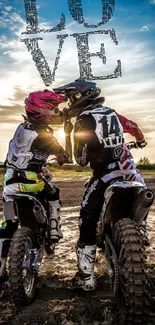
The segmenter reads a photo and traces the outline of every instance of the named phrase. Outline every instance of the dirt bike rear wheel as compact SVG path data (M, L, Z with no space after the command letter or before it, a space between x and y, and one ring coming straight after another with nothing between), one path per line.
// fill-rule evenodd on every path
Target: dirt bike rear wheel
M34 298L36 290L36 277L37 273L32 270L30 263L31 258L29 251L34 248L34 237L33 233L30 229L25 227L22 227L16 231L13 237L9 253L8 266L9 284L12 298L13 302L16 307L21 307L31 302ZM27 265L29 263L30 267L24 269L23 265Z
M116 299L118 304L119 324L132 325L143 324L147 323L148 316L148 312L149 300L147 291L148 287L147 275L145 263L145 251L143 241L137 225L134 221L128 218L124 218L116 223L114 227L113 232L114 245L116 249L118 258L119 274L119 288L118 295Z

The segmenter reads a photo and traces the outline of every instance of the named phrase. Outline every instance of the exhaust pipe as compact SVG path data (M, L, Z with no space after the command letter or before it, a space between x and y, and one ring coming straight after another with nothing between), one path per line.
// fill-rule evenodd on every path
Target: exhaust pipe
M44 224L46 220L42 209L41 206L37 205L36 204L33 208L33 212L36 218L38 223L40 224Z
M154 199L154 192L149 189L145 189L145 190L139 193L137 199L137 200L134 207L133 206L133 211L132 216L133 214L133 220L139 225L140 225L147 215L152 204Z

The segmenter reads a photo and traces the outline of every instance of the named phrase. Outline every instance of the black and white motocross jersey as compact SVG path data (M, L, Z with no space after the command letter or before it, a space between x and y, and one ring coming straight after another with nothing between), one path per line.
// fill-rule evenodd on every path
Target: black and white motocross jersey
M89 110L84 111L78 118L75 125L74 132L74 152L77 163L83 166L88 164L89 161L92 169L103 169L110 164L116 162L119 158L122 152L122 145L124 142L123 131L123 127L119 120L118 116L114 110L108 107L103 106L99 106L99 107Z
M31 124L26 121L24 123L20 124L17 128L13 137L9 144L9 148L6 160L7 165L11 165L19 169L30 170L40 172L42 166L46 161L49 155L55 155L59 153L64 151L55 138L51 134L48 129L35 127Z

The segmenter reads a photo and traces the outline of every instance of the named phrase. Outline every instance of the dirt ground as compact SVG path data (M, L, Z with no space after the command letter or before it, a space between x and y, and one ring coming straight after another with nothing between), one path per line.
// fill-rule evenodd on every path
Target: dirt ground
M0 307L0 324L11 325L45 325L108 325L112 324L112 292L109 284L108 271L105 259L99 250L97 253L96 265L97 283L98 281L97 289L93 292L86 293L79 289L71 289L70 284L72 278L77 269L76 262L75 245L78 238L78 228L77 223L85 179L69 180L54 180L55 184L61 189L61 195L62 205L61 214L62 228L64 237L56 246L54 254L50 256L45 255L39 273L38 279L36 300L30 305L24 308L21 312L17 314L11 302L9 294L9 289L7 288L1 292ZM155 247L155 205L153 205L148 218L148 234L151 244L147 251L147 260L150 266L151 270L152 281L154 281ZM147 176L146 182L149 188L155 190L155 180ZM155 323L153 315L150 325Z

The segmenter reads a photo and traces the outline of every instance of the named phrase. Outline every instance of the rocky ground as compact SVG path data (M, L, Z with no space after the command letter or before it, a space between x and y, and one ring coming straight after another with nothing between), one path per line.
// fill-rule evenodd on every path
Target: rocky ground
M78 237L78 228L77 223L82 195L85 179L75 180L57 180L56 183L61 189L62 210L61 212L62 228L64 236L62 240L57 245L54 254L50 256L45 255L40 270L38 278L38 287L37 296L35 302L25 308L17 314L11 303L8 288L1 292L0 309L0 324L13 325L27 324L36 325L50 324L51 325L110 325L112 322L112 292L109 284L108 273L108 269L104 257L98 249L97 253L96 270L98 285L96 291L87 293L79 289L71 289L70 283L73 276L77 269L76 264L75 244ZM148 262L150 266L152 278L153 279L155 259L155 204L150 211L148 222L148 232L151 245L147 250ZM148 177L147 182L149 187L155 190L155 181Z

